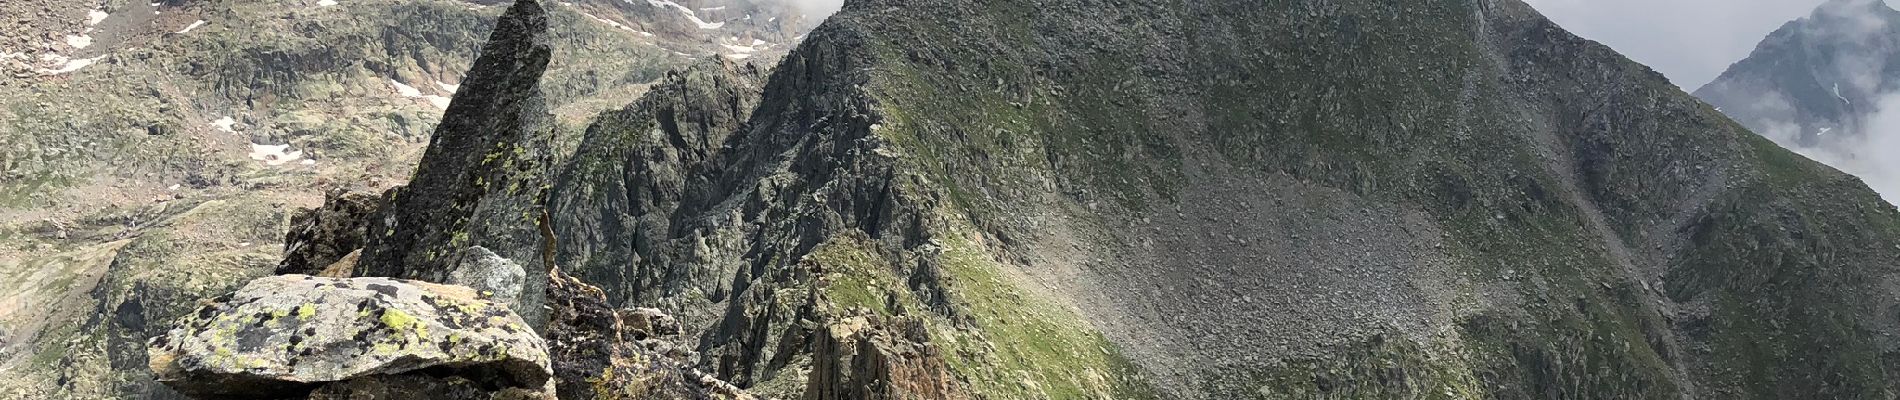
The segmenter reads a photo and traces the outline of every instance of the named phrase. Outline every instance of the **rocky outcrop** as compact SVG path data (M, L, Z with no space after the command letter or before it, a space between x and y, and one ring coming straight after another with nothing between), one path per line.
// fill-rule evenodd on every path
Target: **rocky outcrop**
M322 386L312 391L305 400L347 400L422 399L488 400L554 400L547 392L518 388L493 389L483 383L458 376L413 375L383 375L361 378Z
M474 246L464 251L464 255L461 261L450 273L445 283L470 287L492 297L499 299L505 304L511 307L516 307L528 280L523 267L481 246Z
M885 318L858 316L831 323L815 343L812 355L814 361L804 400L880 399L933 399L950 400L970 398L940 354L941 349L931 343L926 322L916 317Z
M605 294L599 289L556 271L550 277L548 300L552 311L547 337L552 342L562 344L552 349L557 392L561 399L594 400L752 398L740 389L697 372L687 358L687 352L676 348L665 337L677 332L677 326L653 323L671 319L663 314L648 312L622 313L607 304Z
M295 274L318 275L350 254L363 248L366 235L366 229L372 219L381 209L380 199L374 195L337 188L326 195L325 203L319 208L301 210L291 217L291 227L285 238L285 254L283 260L276 269L276 274Z
M486 393L510 389L542 391L552 377L547 346L516 314L469 288L383 278L331 279L296 274L256 279L238 291L216 299L151 342L149 361L158 380L182 393L202 398L284 398L312 393L374 393L381 384L416 380L392 375L452 376L457 379L427 379L442 387L485 388ZM344 381L341 387L317 389ZM377 379L372 382L348 382L361 379Z
M588 130L582 146L563 167L551 196L557 235L562 239L556 261L580 278L604 288L612 301L623 302L634 296L653 301L668 291L722 292L723 279L680 279L687 276L714 277L725 273L704 275L684 270L700 259L673 249L666 241L682 233L692 221L676 214L683 202L704 203L714 199L685 197L690 193L706 192L717 183L708 171L723 168L712 161L734 132L749 119L758 102L764 73L751 64L738 64L722 59L708 59L683 70L669 73L652 91L624 109L602 113Z
M445 283L458 263L479 262L488 255L467 252L474 246L485 248L501 258L523 267L528 277L543 277L547 268L546 239L540 223L546 214L544 196L552 150L553 123L539 83L550 61L547 13L536 0L520 0L504 13L445 114L409 186L390 191L380 217L371 219L367 243L355 270L355 276L383 276ZM530 278L514 303L533 326L540 327L545 281Z

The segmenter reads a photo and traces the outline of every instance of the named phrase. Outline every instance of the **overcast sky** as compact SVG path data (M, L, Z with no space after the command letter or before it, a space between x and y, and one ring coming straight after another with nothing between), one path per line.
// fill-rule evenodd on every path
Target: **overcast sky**
M1663 73L1679 86L1691 91L1712 80L1731 64L1742 59L1768 34L1785 23L1807 15L1825 0L1525 0L1562 26L1583 37L1607 44L1622 53Z

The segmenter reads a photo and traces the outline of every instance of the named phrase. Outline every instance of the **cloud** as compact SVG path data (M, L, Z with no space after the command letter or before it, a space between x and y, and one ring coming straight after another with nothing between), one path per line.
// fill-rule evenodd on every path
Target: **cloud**
M1678 85L1692 90L1711 80L1731 64L1744 58L1769 33L1788 22L1808 14L1825 1L1821 0L1525 0L1564 28L1583 37L1601 42L1636 60L1662 72Z
M1798 18L1807 17L1828 0L1525 0L1563 27L1583 37L1600 42L1669 76L1677 85L1693 91L1748 55L1769 33ZM1829 63L1817 64L1833 68L1815 71L1818 79L1831 82L1842 101L1865 100L1871 107L1862 119L1805 127L1795 122L1789 96L1773 91L1761 93L1752 115L1770 119L1753 124L1766 130L1758 133L1798 153L1859 177L1890 202L1900 203L1900 92L1886 90L1888 59L1869 54L1846 53ZM1880 40L1888 31L1883 20L1861 13L1856 6L1875 1L1900 2L1896 0L1831 0L1848 12L1823 12L1831 21L1825 34L1852 41Z
M782 0L792 4L798 7L809 15L814 16L827 16L838 11L841 7L844 0Z

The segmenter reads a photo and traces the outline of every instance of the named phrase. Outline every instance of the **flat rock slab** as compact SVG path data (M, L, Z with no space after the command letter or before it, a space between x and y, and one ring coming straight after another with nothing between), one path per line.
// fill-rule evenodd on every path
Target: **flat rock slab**
M149 349L150 366L160 381L188 395L211 398L295 396L324 383L420 371L467 378L488 387L541 389L552 374L546 345L516 313L469 288L384 278L326 278L298 275L258 278L236 292L220 298L181 321L169 333L154 339Z

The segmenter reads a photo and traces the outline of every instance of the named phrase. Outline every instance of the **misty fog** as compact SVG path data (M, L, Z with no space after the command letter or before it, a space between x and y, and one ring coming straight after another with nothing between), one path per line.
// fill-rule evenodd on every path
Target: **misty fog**
M794 4L812 16L827 16L839 10L844 0L780 0Z
M1583 37L1601 42L1634 59L1660 71L1686 90L1696 89L1736 62L1746 57L1769 33L1796 19L1807 17L1825 3L1831 6L1882 0L1754 0L1527 0L1554 21ZM1869 104L1852 104L1856 108L1875 111L1861 121L1834 121L1840 128L1804 133L1793 121L1761 121L1770 128L1758 133L1798 153L1860 177L1890 202L1900 203L1900 93L1882 72L1889 68L1887 54L1851 54L1836 60L1814 60L1816 65L1830 65L1834 70L1814 71L1818 76L1836 77L1837 92L1864 94ZM1852 42L1869 43L1889 31L1885 20L1868 16L1843 14L1838 27ZM1763 109L1786 108L1793 97L1769 92L1761 97ZM1821 140L1802 141L1802 137L1822 136Z

